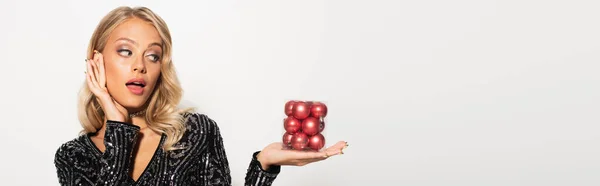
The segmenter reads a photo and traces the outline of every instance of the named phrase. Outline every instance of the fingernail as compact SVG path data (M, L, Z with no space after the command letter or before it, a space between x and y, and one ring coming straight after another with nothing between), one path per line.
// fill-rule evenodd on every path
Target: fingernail
M100 53L96 50L94 50L94 52L95 54Z

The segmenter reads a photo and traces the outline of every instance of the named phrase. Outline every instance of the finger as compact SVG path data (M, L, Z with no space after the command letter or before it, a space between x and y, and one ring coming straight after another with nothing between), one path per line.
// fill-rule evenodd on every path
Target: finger
M86 60L86 69L87 69L85 73L86 77L86 82L88 86L89 89L93 92L94 92L93 87L93 86L90 74L91 70L90 65L87 59Z
M327 159L328 157L327 158L323 157L319 158L316 158L304 160L305 163L307 164L321 161Z
M328 149L327 151L328 157L330 157L343 154L343 150L341 149Z
M346 146L347 148L347 142L343 141L338 142L332 146L322 151L303 151L289 150L294 154L291 156L294 156L293 159L297 159L304 160L313 159L326 158L337 155L342 154L343 154L343 150Z
M344 141L340 141L334 145L330 147L325 150L324 151L328 153L328 156L332 156L336 155L343 154L343 148L344 150L347 146L348 148L348 143Z
M348 145L348 143L344 141L340 141L335 144L327 148L326 150L337 149L342 149L347 147Z
M106 86L106 81L105 70L103 56L100 52L96 51L95 50L97 58L96 61L98 62L99 70L99 85L102 87L100 88L105 88Z
M301 160L307 160L312 159L325 158L327 157L327 153L324 151L319 151L321 152L315 151L304 151L290 150L288 151L293 154L289 156L293 156L292 159Z
M94 71L94 78L96 82L96 83L98 86L98 88L102 88L98 85L100 85L98 80L99 76L99 71L98 64L96 58L97 60L97 55L94 55L92 61L91 59L93 69Z
M87 70L86 75L86 80L88 87L94 94L98 94L99 93L94 82L92 75L92 68L89 59L87 60L86 61Z
M296 165L300 165L300 166L309 164L325 160L326 159L330 157L320 157L318 158L306 159L302 160L298 160L296 163Z
M347 146L348 144L347 142L343 141L338 141L337 143L330 147L337 148L343 148Z
M93 86L89 88L92 88L96 90L96 93L99 93L99 88L97 80L95 74L97 74L93 71L96 71L94 67L94 63L92 59L88 60L88 73L90 77L92 85Z

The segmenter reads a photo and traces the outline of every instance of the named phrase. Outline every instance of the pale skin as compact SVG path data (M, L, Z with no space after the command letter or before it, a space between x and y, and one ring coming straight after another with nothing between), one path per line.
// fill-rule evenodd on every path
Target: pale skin
M147 127L146 121L140 115L129 119L129 114L142 110L150 97L160 76L162 51L161 38L157 30L150 24L138 18L132 18L119 25L110 35L103 50L95 52L93 59L87 60L86 82L91 91L97 98L106 114L104 121L111 120L131 123L140 127L140 131L138 145L133 153L133 168L130 175L134 180L138 179L150 161L159 143L161 135ZM263 169L267 170L272 165L281 165L302 166L323 160L336 155L343 154L342 150L348 146L346 142L340 141L335 144L319 152L287 150L282 149L282 142L277 142L267 145L257 156ZM143 94L134 94L127 88L126 83L133 78L142 78L145 82ZM105 149L104 140L105 124L91 139L103 153Z

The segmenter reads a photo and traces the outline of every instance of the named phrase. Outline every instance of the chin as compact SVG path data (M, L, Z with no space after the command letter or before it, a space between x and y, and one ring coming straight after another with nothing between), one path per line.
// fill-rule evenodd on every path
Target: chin
M112 94L115 101L117 101L119 104L127 109L138 109L144 107L146 103L151 96L151 93L145 93L141 95L137 95L133 94L127 90L123 90L116 94Z
M119 101L115 99L117 101L124 107L128 109L135 109L143 107L147 99L138 98L134 98L130 97L129 98L125 98L123 101Z
M126 104L122 105L126 108L129 109L135 109L143 107L144 103L145 102L139 102L135 101L137 102L130 102Z

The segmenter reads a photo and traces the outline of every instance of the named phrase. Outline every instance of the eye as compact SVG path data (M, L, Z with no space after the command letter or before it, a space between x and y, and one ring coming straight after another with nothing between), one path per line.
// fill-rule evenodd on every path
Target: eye
M146 56L148 57L150 61L154 62L158 62L160 60L160 56L155 54L150 54Z
M132 55L132 52L130 50L124 49L120 49L116 51L120 54L119 55L128 57Z

